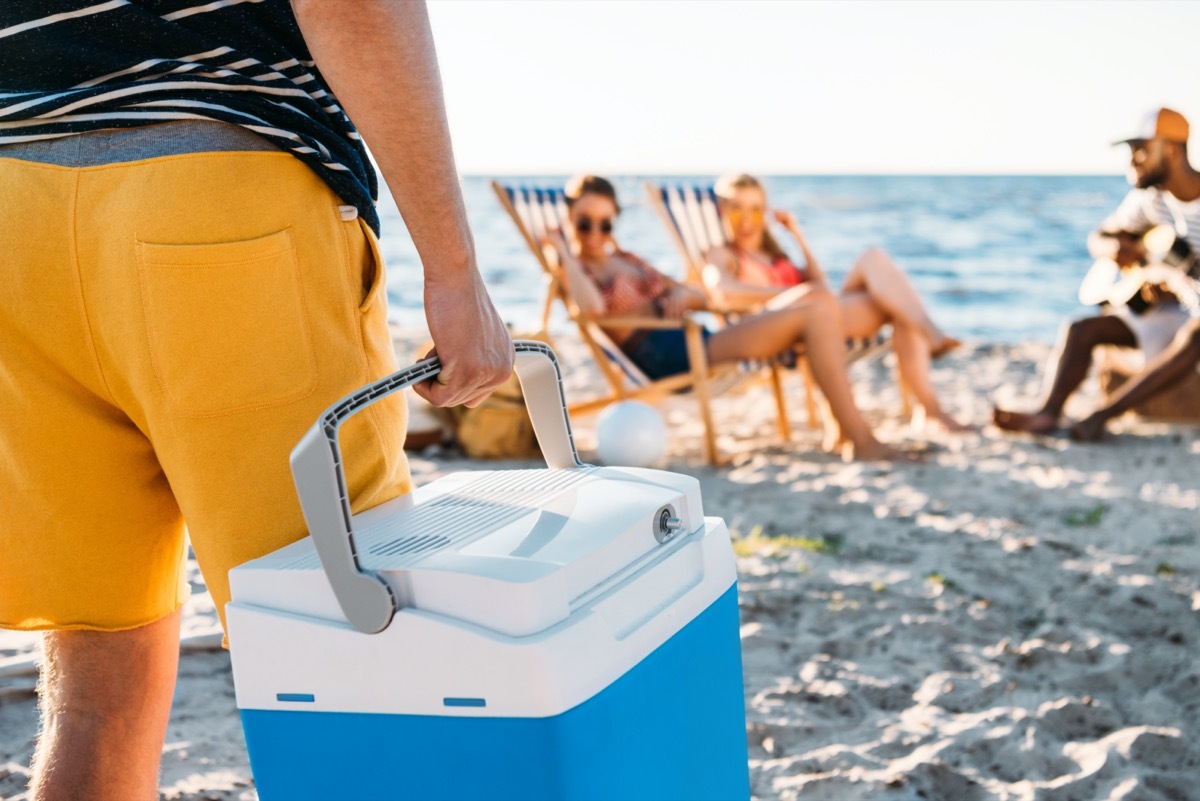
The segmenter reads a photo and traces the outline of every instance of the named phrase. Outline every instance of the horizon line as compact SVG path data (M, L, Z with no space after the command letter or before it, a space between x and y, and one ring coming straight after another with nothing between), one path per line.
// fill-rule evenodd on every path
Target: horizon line
M884 171L870 172L836 172L832 171L806 172L784 171L778 173L752 169L749 174L776 177L959 177L970 178L993 177L1051 177L1118 178L1124 180L1124 174L1107 172L983 172L888 172ZM572 171L535 171L501 170L494 171L464 170L459 173L462 177L480 178L493 177L567 177L580 174L578 170ZM588 173L632 177L690 178L725 174L730 171L640 171L626 172L615 170L602 170Z

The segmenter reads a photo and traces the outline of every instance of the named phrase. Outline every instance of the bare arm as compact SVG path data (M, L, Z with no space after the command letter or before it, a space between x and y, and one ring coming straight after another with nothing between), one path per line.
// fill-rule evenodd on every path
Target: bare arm
M1107 233L1102 229L1098 229L1090 234L1088 240L1088 247L1090 255L1094 258L1099 259L1107 258L1114 260L1122 269L1142 264L1148 256L1143 237L1123 232L1114 234Z
M582 314L594 317L602 317L606 310L606 304L600 289L586 272L579 261L570 250L561 231L555 231L550 234L550 244L557 254L559 263L562 268L567 294Z
M1115 236L1107 235L1100 229L1096 229L1089 234L1087 241L1087 246L1089 254L1094 258L1098 259L1103 258L1114 258L1118 249L1118 242Z
M1123 231L1144 232L1154 226L1156 219L1152 217L1152 205L1146 190L1132 189L1125 197L1116 210L1105 219L1098 228L1090 234L1087 243L1090 255L1094 258L1114 258L1120 263L1121 238L1117 236L1105 236L1104 233L1115 234Z
M657 301L664 319L680 319L689 311L704 310L708 308L708 300L704 293L696 288L672 281L669 290Z
M509 375L514 357L510 338L491 302L479 271L453 158L433 40L424 3L387 0L291 0L295 15L320 71L372 150L415 244L423 266L425 311L436 352L445 366L437 381L415 387L417 392L435 405L477 404Z
M803 230L799 225L795 217L789 212L780 210L775 212L776 219L794 238L801 250L806 263L805 268L808 278L808 282L828 289L828 280L823 270L811 250Z
M739 311L747 311L759 308L778 293L779 289L737 280L736 275L736 259L728 248L721 247L711 251L703 271L704 281L721 305L729 309Z

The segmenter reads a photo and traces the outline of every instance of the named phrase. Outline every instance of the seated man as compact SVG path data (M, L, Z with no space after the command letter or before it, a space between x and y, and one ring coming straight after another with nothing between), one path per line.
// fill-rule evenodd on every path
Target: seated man
M1138 261L1137 242L1127 232L1144 232L1157 225L1170 223L1195 253L1200 253L1200 173L1190 166L1187 156L1188 124L1182 115L1164 107L1150 114L1136 137L1122 141L1131 147L1131 180L1135 185L1117 209L1089 239L1089 250L1094 257L1113 256L1123 268ZM1175 296L1160 287L1149 287L1142 293L1148 307L1139 314L1128 305L1112 308L1099 315L1073 322L1066 332L1049 393L1038 411L1027 413L995 408L992 421L1001 429L1047 434L1057 430L1066 400L1082 383L1091 368L1093 349L1101 344L1140 348L1152 369L1160 369L1163 361L1155 359L1169 347L1190 316Z
M1096 441L1102 437L1107 422L1173 386L1200 365L1200 319L1191 319L1180 330L1168 348L1159 355L1145 370L1121 386L1109 402L1070 428L1071 438L1082 441Z

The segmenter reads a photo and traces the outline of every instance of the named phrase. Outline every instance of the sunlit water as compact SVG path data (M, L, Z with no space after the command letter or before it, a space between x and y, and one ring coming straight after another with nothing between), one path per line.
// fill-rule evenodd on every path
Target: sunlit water
M1077 286L1091 264L1085 248L1086 235L1116 206L1128 188L1120 177L1072 176L1001 177L943 176L793 176L765 178L771 206L792 210L804 227L819 261L837 281L866 247L877 244L888 250L912 278L939 323L950 332L970 340L994 342L1052 341L1063 320L1089 312L1076 301ZM540 268L495 197L487 177L466 177L464 193L482 270L501 315L520 332L537 326L544 289ZM390 196L380 203L383 228L382 244L389 268L388 293L392 319L406 327L423 327L420 262ZM616 229L621 246L638 253L668 275L682 276L682 260L644 195L642 176L616 179L624 211ZM563 175L503 179L538 186L562 186ZM713 180L709 177L669 179L687 185ZM780 238L795 252L786 235Z

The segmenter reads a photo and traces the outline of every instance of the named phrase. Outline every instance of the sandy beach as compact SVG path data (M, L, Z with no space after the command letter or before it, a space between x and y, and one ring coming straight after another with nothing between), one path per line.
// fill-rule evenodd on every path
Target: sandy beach
M819 433L805 428L799 379L788 379L796 438L786 446L775 441L769 391L761 386L716 402L722 448L733 460L720 470L704 467L692 400L676 397L662 407L673 429L666 467L700 478L706 513L727 519L738 555L751 779L755 799L1003 801L1178 801L1200 797L1200 429L1123 419L1103 444L1080 445L1063 438L1006 436L989 427L968 435L916 434L901 418L889 357L852 368L858 399L883 440L925 452L924 464L896 466L847 463L818 451ZM193 594L183 622L195 650L185 653L163 760L162 793L166 799L255 799L226 653L210 648L217 618L193 562ZM1047 346L967 346L937 364L934 378L950 412L982 427L993 404L1036 397ZM23 799L37 722L31 676L9 668L35 655L38 636L0 632L0 799ZM562 336L558 342L571 396L580 397L598 381L579 343ZM480 464L428 452L411 459L417 483ZM594 448L593 417L575 421L581 448ZM1093 380L1068 411L1081 412L1097 397ZM499 462L486 467L530 466L531 462Z

